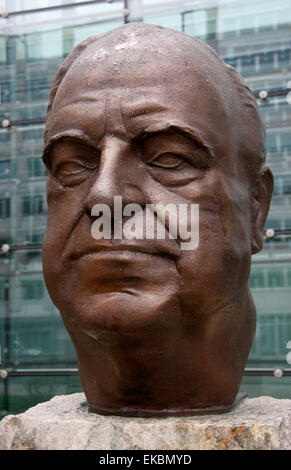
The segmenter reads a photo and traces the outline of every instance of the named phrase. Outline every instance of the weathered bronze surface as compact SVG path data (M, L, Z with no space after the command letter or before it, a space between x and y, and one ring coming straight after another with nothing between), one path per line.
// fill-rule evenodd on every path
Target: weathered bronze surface
M220 412L229 410L234 404L255 331L256 313L248 286L251 256L262 249L264 225L269 208L273 185L272 173L265 165L265 132L254 97L236 71L222 62L210 47L198 40L170 29L139 23L125 25L102 35L89 38L76 47L60 68L52 88L47 117L43 158L47 168L48 225L44 241L43 263L46 285L76 348L81 380L90 407L96 412L140 416ZM112 207L116 195L121 196L123 204L135 203L144 208L146 204L199 204L199 244L195 250L181 250L180 239L95 240L91 234L93 205L102 203Z

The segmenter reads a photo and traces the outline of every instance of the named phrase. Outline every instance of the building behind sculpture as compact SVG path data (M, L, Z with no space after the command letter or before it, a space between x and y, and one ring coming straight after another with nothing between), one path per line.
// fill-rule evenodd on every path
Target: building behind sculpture
M46 224L45 169L40 159L44 121L50 85L60 64L76 44L87 37L112 29L128 20L125 8L132 2L110 1L66 1L1 0L0 5L0 162L0 245L4 246L0 259L0 368L2 372L0 382L0 407L2 414L19 411L56 394L82 391L76 372L75 353L58 313L49 298L43 282L41 264L41 244ZM268 394L278 397L291 397L291 379L283 369L291 369L291 30L291 1L287 0L167 1L143 0L143 21L170 27L197 37L213 46L223 60L237 69L244 77L255 94L267 127L267 160L275 175L275 189L267 226L267 233L264 250L253 258L250 282L258 312L257 332L241 388L252 396Z

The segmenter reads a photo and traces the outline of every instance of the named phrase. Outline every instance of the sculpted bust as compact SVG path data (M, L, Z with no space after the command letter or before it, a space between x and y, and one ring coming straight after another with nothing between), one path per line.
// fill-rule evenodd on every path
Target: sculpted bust
M81 381L90 408L98 413L141 416L178 415L229 411L234 404L255 331L256 313L248 285L251 256L262 249L264 227L273 188L273 175L265 165L265 131L253 95L234 69L224 64L210 47L198 40L177 31L141 23L133 23L88 39L78 45L62 64L53 84L47 116L43 159L47 167L48 224L43 247L44 276L50 296L59 310L76 349ZM163 219L166 237L145 234L147 208L158 205L181 209L181 222L189 229L188 207L194 208L196 238L186 247L181 229L175 238L171 231L169 214ZM129 216L136 207L136 217L133 223ZM107 235L101 238L102 227L107 230ZM113 213L118 209L121 220ZM132 224L121 232L126 223Z

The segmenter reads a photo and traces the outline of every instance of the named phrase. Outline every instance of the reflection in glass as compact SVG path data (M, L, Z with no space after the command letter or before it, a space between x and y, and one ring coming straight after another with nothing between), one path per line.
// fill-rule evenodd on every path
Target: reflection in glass
M11 377L7 379L8 396L2 395L4 401L6 406L2 413L3 415L9 413L9 414L20 413L33 406L39 403L47 401L56 395L62 395L72 393L78 393L82 392L79 376L48 377L42 376L33 376L31 377Z

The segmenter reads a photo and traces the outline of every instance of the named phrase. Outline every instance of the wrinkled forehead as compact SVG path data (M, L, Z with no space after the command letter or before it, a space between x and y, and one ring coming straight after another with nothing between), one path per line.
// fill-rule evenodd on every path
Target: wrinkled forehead
M235 131L232 127L237 108L229 78L221 61L201 42L185 35L157 33L145 37L130 31L117 37L106 36L102 37L88 46L72 65L60 85L55 98L51 120L59 111L72 103L83 103L83 107L93 100L101 102L116 95L122 99L118 106L122 107L143 100L153 101L168 109L175 119L185 119L189 125L199 127L208 134L208 139L216 146L226 146L235 143Z
M57 98L63 98L62 88L72 89L77 93L79 89L94 87L98 89L112 85L113 88L118 86L135 87L141 84L152 86L163 83L165 88L174 86L171 95L180 88L185 89L185 94L191 94L191 90L194 86L204 92L204 98L215 99L220 98L222 104L227 105L233 100L230 96L229 81L224 65L204 43L188 36L173 32L147 35L137 34L134 30L126 33L115 35L105 35L88 46L72 65L60 86Z

